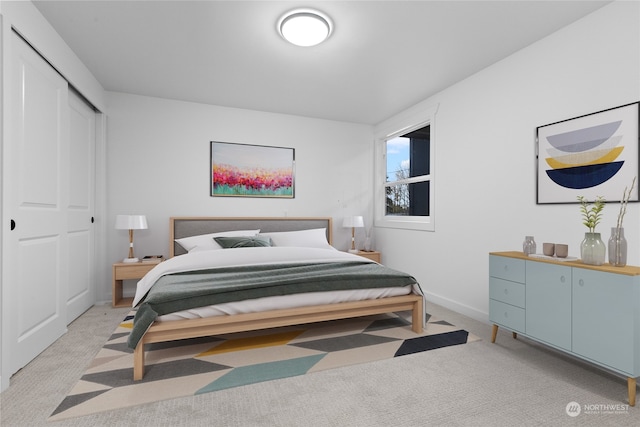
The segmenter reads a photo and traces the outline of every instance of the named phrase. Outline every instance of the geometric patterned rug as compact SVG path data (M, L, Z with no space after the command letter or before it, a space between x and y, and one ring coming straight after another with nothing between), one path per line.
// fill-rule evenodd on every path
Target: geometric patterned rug
M51 415L49 422L153 402L215 391L260 382L301 375L334 368L386 359L474 341L480 339L442 320L434 319L427 314L427 326L421 335L415 334L410 328L410 312L386 314L265 330L230 334L147 345L145 375L141 381L133 381L133 350L127 347L126 342L135 312L131 312L118 327L94 359L82 377Z

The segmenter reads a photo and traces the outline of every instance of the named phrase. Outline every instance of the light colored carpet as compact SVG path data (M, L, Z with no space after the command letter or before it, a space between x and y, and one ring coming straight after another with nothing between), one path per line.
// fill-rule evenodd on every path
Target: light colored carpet
M627 397L626 380L525 339L512 340L510 332L500 330L496 344L490 344L490 326L435 305L427 303L427 311L480 337L481 341L396 358L223 390L217 392L164 401L57 422L45 421L73 386L128 310L99 306L94 307L69 326L69 332L12 378L10 388L0 395L1 426L260 426L515 426L625 426L640 425L640 410L639 406L623 408ZM622 410L611 412L600 410L569 418L565 407L572 401L593 407L622 406Z

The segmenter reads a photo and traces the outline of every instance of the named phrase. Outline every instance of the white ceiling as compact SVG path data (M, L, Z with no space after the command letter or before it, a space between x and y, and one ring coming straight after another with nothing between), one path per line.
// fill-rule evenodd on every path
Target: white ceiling
M594 11L610 1L305 1L50 1L33 1L36 6L99 81L106 90L225 106L367 124L375 124L419 102ZM287 11L302 6L317 8L333 18L335 29L329 40L315 47L303 48L288 44L277 34L276 21Z

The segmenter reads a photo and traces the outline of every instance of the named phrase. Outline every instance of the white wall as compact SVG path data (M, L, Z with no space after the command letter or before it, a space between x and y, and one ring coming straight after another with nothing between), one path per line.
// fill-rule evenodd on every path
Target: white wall
M568 243L570 256L579 256L579 245L586 229L582 224L578 205L536 205L535 133L536 127L640 100L640 2L615 2L423 102L424 106L440 104L436 119L436 232L416 232L377 228L376 233L377 247L382 250L386 265L412 273L419 281L431 300L481 320L488 320L488 251L521 250L525 235L534 235L540 248L544 241ZM628 264L640 265L640 206L636 203L629 206L624 225L629 247ZM616 202L605 207L603 222L597 229L607 240L620 208Z
M347 249L350 242L350 231L341 227L343 217L349 215L368 215L371 210L371 179L373 166L372 134L369 126L229 108L118 93L108 93L109 114L107 127L108 141L107 154L108 208L107 221L114 221L117 214L137 213L147 215L149 229L136 231L134 235L136 255L155 254L168 255L168 225L170 216L330 216L334 218L333 241L339 249ZM209 197L210 141L216 141L296 148L295 199ZM128 235L126 231L112 230L108 237L108 263L116 262L127 255ZM101 299L110 299L110 278L105 278L98 294ZM125 293L132 293L131 284L125 284Z

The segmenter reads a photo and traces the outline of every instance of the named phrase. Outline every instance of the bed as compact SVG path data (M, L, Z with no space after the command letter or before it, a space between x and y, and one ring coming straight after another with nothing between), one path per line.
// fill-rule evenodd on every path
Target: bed
M169 259L157 265L138 282L133 305L137 310L133 328L127 343L134 350L133 375L135 381L144 377L146 344L341 319L401 311L411 311L412 331L421 333L424 326L424 298L417 282L411 276L389 269L363 257L336 250L332 247L332 218L233 218L211 217L171 217L169 234L170 240ZM210 284L215 279L217 290L212 290Z

